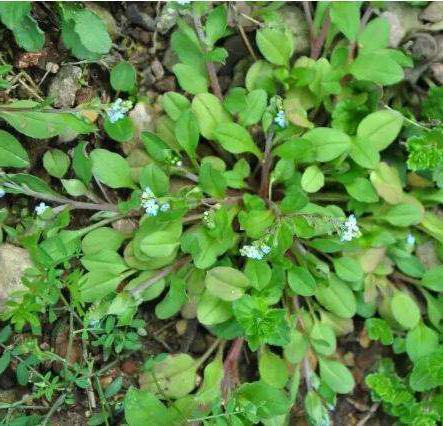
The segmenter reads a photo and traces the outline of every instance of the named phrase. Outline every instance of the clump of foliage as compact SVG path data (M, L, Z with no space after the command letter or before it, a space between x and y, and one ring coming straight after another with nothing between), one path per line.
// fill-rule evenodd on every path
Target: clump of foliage
M408 355L413 369L407 380L386 367L366 379L375 399L404 424L438 424L442 419L440 388L443 384L441 353L443 220L437 211L443 192L430 178L426 188L414 183L420 176L407 172L437 167L441 162L441 128L420 123L389 105L380 88L400 84L413 61L400 50L388 48L389 24L385 19L366 14L361 20L361 2L317 3L311 22L311 56L293 56L296 39L279 14L279 4L268 4L252 19L260 24L254 38L261 58L251 62L242 84L222 92L215 70L229 55L219 43L233 31L228 22L238 19L238 11L223 4L214 7L204 2L172 6L181 16L170 40L179 60L173 69L182 91L165 93L160 101L164 112L156 131L138 133L129 112L138 101L136 70L125 60L113 68L109 78L117 98L109 105L94 101L63 112L32 101L14 101L0 106L0 118L9 126L0 132L1 188L7 197L35 199L35 211L24 215L14 227L2 220L4 236L28 249L35 266L23 277L26 290L10 301L2 319L9 321L0 338L4 351L0 363L3 370L16 358L18 383L32 383L34 393L59 406L70 402L77 387L100 397L101 408L89 424L107 424L123 413L128 426L145 424L176 425L194 421L204 424L290 424L292 406L301 403L311 425L327 425L338 395L352 393L356 383L336 340L354 330L354 320L364 319L367 336ZM106 360L140 348L140 339L146 332L138 311L145 302L155 301L155 316L161 321L178 315L195 320L213 336L213 345L198 359L186 353L166 354L146 359L139 387L128 388L124 399L113 398L123 387L121 376L103 390L98 379L107 366L95 372L87 350L97 346ZM110 49L86 28L91 12L61 4L63 41L78 58L92 59ZM72 363L35 344L44 324L60 320L60 305L70 318L69 349L76 334L80 336L86 357ZM68 133L77 134L71 153L52 147L42 157L47 180L27 173L32 161L19 140L25 136L41 141ZM257 374L249 381L239 375L238 363L244 349L257 359ZM7 5L0 16L7 27L8 11L29 20L29 7ZM86 227L71 224L75 210L93 211ZM25 344L9 345L13 328L17 334L29 329L32 337ZM39 367L49 360L62 363L61 373L39 373ZM441 107L436 90L425 105L429 119ZM431 267L417 248L425 246L433 252ZM91 136L102 131L107 139L93 143ZM6 406L9 420L19 404ZM406 149L397 142L407 137Z

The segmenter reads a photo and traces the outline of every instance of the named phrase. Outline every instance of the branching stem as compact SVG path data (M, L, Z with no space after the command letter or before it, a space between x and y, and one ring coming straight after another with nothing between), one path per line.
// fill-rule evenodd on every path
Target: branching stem
M273 144L274 130L272 126L266 137L264 157L263 161L261 177L261 183L259 192L260 196L264 198L268 197L270 184L269 179L272 163L272 146Z

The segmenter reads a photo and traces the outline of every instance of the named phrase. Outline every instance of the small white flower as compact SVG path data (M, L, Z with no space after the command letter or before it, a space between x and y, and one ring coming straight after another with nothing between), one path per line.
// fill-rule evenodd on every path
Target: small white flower
M114 123L123 118L124 118L125 115L132 107L133 106L131 101L124 101L118 97L107 111L108 118L111 123Z
M240 254L241 255L248 258L257 260L261 260L264 256L264 255L256 246L250 245L245 245L239 250Z
M262 260L264 256L270 253L271 249L272 248L263 243L258 243L256 242L251 245L244 245L239 251L241 256L243 256L252 259L258 260Z
M288 123L285 112L282 110L278 111L278 112L274 118L274 123L278 125L280 128L284 128L287 127Z
M153 192L150 187L145 187L142 193L141 198L141 205L145 210L146 214L149 216L157 216L159 211L162 212L166 212L170 210L170 204L167 202L160 204L158 200Z
M170 205L167 201L166 203L161 204L160 209L161 212L166 212L170 210Z
M414 246L416 242L416 241L415 237L411 234L408 234L406 238L406 244L409 246Z
M93 329L97 328L100 324L100 321L96 319L90 319L88 323L88 326Z
M181 162L180 160L176 162L176 166L178 167L182 167L183 164L182 161Z
M40 203L40 204L35 207L35 210L36 214L40 216L43 215L45 211L50 207L43 202Z
M266 255L270 253L271 249L272 248L265 244L261 244L263 245L260 245L260 250Z
M191 0L177 0L177 3L182 6L187 5L191 3Z
M342 242L346 241L350 241L355 238L358 238L361 234L355 215L351 214L344 222L341 226L340 232L340 238Z
M214 211L212 210L208 210L210 211L205 211L203 214L203 221L206 226L210 229L214 229L215 228Z
M147 215L152 217L157 215L160 207L155 199L149 199L142 204L144 208Z
M142 200L146 200L151 198L155 198L155 194L153 192L150 187L145 187L144 192L143 190L142 197L141 195Z
M6 193L3 187L0 187L0 198L4 197Z

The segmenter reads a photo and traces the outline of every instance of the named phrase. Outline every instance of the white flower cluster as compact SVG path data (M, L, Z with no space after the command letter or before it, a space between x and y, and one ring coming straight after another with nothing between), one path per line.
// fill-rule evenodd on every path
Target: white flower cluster
M241 256L243 256L252 259L258 260L262 260L264 256L270 253L271 249L268 245L261 243L262 244L244 245L239 251Z
M182 5L187 5L191 3L191 0L177 0L177 2L178 4L184 6Z
M288 122L284 110L279 110L275 117L274 118L274 123L278 125L281 128L286 128L288 124Z
M348 217L341 225L340 234L340 238L342 242L346 241L350 241L355 238L358 238L361 234L355 215L352 214L348 216Z
M406 238L406 244L411 247L413 247L415 245L416 241L415 237L411 234L408 234Z
M208 210L203 213L203 223L210 229L214 229L215 227L215 221L214 216L215 212L212 210Z
M145 210L146 214L149 216L157 216L159 212L167 212L170 208L170 204L167 202L163 203L159 203L158 199L155 196L150 187L146 187L143 192L141 198L141 205Z
M111 106L107 111L108 118L111 123L114 123L121 119L125 117L125 115L133 106L133 105L131 101L124 101L120 98L117 98Z
M35 210L36 214L40 216L44 214L45 212L49 207L44 202L40 202L35 208Z

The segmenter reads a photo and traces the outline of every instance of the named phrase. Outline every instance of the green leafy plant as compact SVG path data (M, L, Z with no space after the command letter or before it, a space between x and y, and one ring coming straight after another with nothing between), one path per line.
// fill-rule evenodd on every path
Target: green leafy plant
M91 10L74 3L68 4L60 2L58 4L62 39L66 47L71 50L73 55L79 59L90 60L96 60L100 59L102 55L109 53L112 43L111 39L101 18ZM4 1L0 6L0 20L7 28L13 32L16 41L19 46L27 51L34 52L39 51L43 48L45 41L44 33L40 28L38 24L31 14L32 8L32 2L25 1L15 2Z

